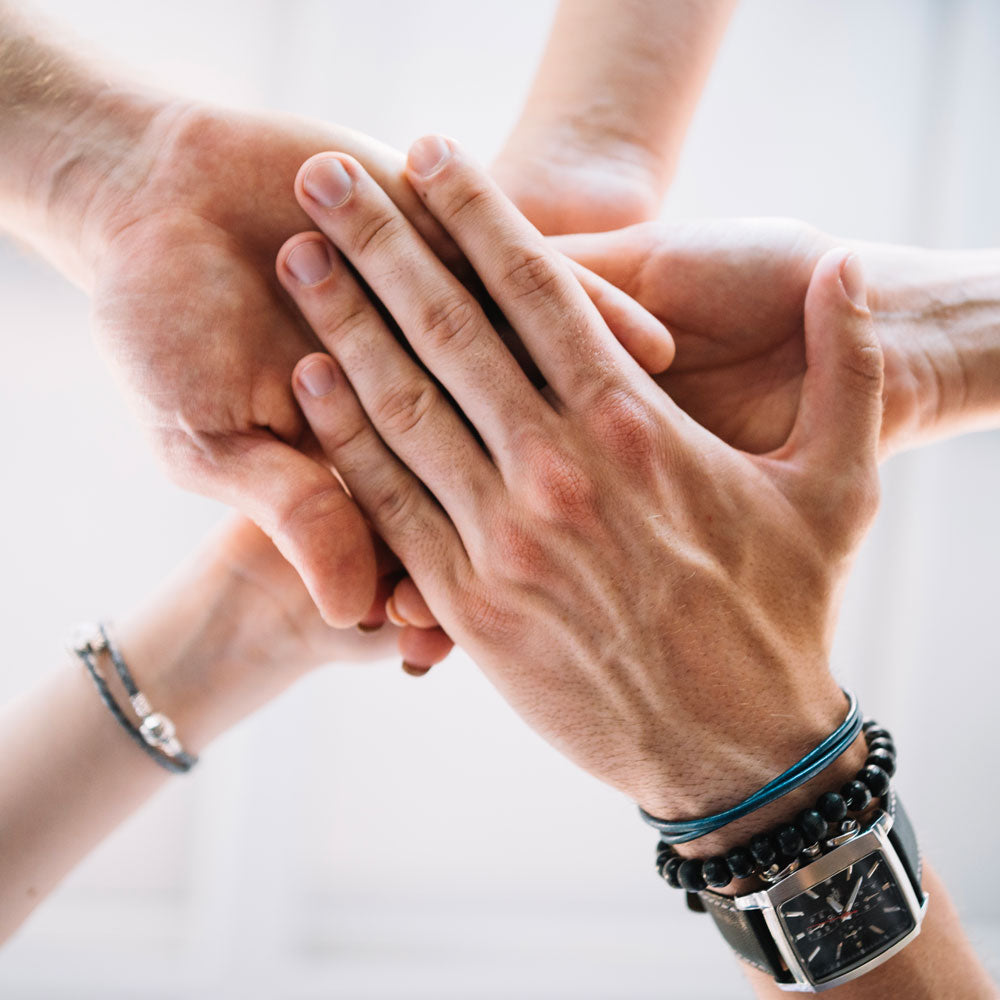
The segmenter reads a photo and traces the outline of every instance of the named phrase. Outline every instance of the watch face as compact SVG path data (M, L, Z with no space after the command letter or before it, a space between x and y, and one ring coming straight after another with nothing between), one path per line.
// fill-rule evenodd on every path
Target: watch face
M819 983L847 972L884 951L914 928L915 923L900 889L880 851L876 851L787 901L778 908L779 916L797 956L814 983Z

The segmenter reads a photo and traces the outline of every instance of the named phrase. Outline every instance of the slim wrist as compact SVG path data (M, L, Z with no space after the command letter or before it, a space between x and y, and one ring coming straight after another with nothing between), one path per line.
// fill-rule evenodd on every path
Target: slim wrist
M258 641L263 634L284 635L288 630L282 611L258 586L235 570L216 540L212 538L155 598L151 604L113 630L136 681L155 710L171 717L186 748L197 754L217 736L287 688L305 668L294 669L302 655L279 644Z

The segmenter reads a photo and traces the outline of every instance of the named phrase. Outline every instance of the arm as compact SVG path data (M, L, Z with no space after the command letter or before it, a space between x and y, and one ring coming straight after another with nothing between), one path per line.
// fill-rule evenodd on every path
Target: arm
M676 169L685 134L736 0L562 0L544 54L520 118L495 165L494 174L514 201L544 233L604 231L653 217Z
M240 508L263 528L302 575L329 622L342 625L355 623L371 604L377 573L373 541L358 530L362 519L329 469L309 454L302 419L287 383L294 363L316 345L273 278L272 258L282 241L308 221L294 201L292 183L301 160L320 149L348 149L360 156L409 210L417 224L442 234L403 178L400 154L348 130L287 117L244 114L194 104L142 89L122 73L75 54L76 47L56 42L52 29L28 21L0 1L0 226L32 246L92 295L96 339L125 390L167 472L179 484ZM359 586L339 589L330 582L351 576Z
M154 708L171 718L187 751L200 753L215 737L283 691L310 668L338 660L357 661L389 657L400 633L389 626L370 634L332 629L322 621L298 576L257 527L236 516L226 523L148 606L113 631L137 683ZM84 856L172 776L132 743L103 704L82 664L73 657L0 713L0 941L10 936L34 908ZM430 653L432 662L451 646L438 630L408 630L412 657ZM377 605L364 619L373 628L385 622L381 610L390 586L382 580ZM117 685L113 670L105 663L105 674Z
M318 439L379 531L404 563L432 612L473 657L522 717L571 759L657 815L698 816L737 802L821 741L843 717L843 698L827 668L839 595L854 554L877 507L883 368L857 255L835 247L812 270L803 308L807 362L791 435L783 447L760 457L735 450L684 415L620 349L566 266L456 145L434 136L411 149L409 170L415 187L462 248L547 380L544 396L532 386L478 308L355 161L338 158L351 180L336 208L316 204L300 186L301 204L395 316L416 356L446 389L446 397L398 343L336 257L308 286L296 281L285 261L305 243L323 246L315 233L295 237L279 254L278 274L329 352L304 359L296 375L297 396ZM935 960L963 935L953 910L943 903L916 943L837 995L853 999L878 995L993 1000L992 985L963 942L960 969ZM799 795L837 788L863 761L866 747L858 743ZM783 822L802 804L793 795L753 817L759 823ZM358 238L377 224L392 235L376 248ZM321 365L329 376L319 393L301 375ZM378 372L365 362L372 345L378 345ZM720 833L744 836L736 824Z
M757 453L775 449L786 439L792 425L806 368L803 304L813 268L824 252L836 245L852 245L790 220L713 220L699 223L642 225L606 235L560 237L555 245L633 296L670 329L677 344L677 360L657 381L691 416L732 445ZM1000 425L1000 250L941 251L877 244L853 243L870 281L869 296L875 327L885 358L886 394L881 433L881 457L945 435Z

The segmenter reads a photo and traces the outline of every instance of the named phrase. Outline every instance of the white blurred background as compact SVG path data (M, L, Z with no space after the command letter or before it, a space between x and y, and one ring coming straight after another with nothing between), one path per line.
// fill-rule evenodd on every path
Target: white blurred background
M416 683L395 665L324 670L213 746L192 778L177 781L84 863L0 955L0 996L17 1000L227 998L685 998L746 997L739 969L706 919L690 915L651 872L653 841L629 802L576 771L522 726L462 655ZM696 120L665 215L794 215L833 232L871 239L949 246L995 245L1000 238L999 5L991 0L846 0L835 4L747 0L735 18ZM1000 563L998 436L987 433L895 459L885 469L885 504L848 594L837 654L838 673L893 730L902 749L899 782L928 853L948 881L981 954L1000 972L1000 920L995 832L1000 816L992 762L1000 748L996 564ZM122 615L140 601L221 515L220 508L166 485L91 348L85 299L41 264L0 243L0 418L5 432L0 557L4 645L0 697L11 697L59 659L63 635L81 618ZM121 60L170 85L223 101L304 113L349 124L400 147L427 130L446 130L488 160L515 119L555 8L551 0L381 2L44 0L40 5Z

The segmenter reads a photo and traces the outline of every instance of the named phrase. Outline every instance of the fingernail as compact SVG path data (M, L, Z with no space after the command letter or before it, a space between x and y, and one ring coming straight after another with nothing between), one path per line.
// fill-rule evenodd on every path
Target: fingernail
M399 615L394 602L394 597L390 596L387 600L385 606L385 613L389 621L394 625L398 627L405 627L409 625L407 621Z
M402 663L402 669L407 674L414 677L420 677L426 674L431 668L414 665L404 660Z
M344 203L350 195L352 188L352 179L340 161L334 158L325 158L317 161L310 166L303 179L303 188L314 200L326 207L336 207Z
M335 387L335 380L332 366L329 361L317 358L299 371L298 378L308 393L314 397L321 397L329 393Z
M287 257L285 262L287 268L298 281L304 285L314 285L328 277L331 272L331 261L325 245L315 240L311 240L302 243L295 247Z
M448 144L440 136L429 136L420 139L411 146L408 156L408 163L411 170L419 176L430 176L446 162L452 153Z
M364 635L375 633L381 630L385 622L381 622L373 624L358 623L355 627L358 632Z
M843 261L840 271L840 279L845 293L852 302L860 309L867 309L867 298L866 287L863 273L860 263L856 254L852 253Z

